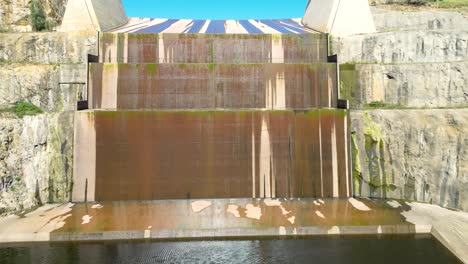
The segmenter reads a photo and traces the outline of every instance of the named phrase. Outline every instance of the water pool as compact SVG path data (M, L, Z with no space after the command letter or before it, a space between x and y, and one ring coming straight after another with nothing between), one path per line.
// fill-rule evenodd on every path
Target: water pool
M462 263L435 239L430 236L419 237L411 236L344 236L342 237L318 237L295 239L224 240L202 241L120 241L88 243L48 243L8 244L0 245L0 263L6 264L49 263L136 263L140 264L145 263L357 263L361 264L368 263L427 263Z

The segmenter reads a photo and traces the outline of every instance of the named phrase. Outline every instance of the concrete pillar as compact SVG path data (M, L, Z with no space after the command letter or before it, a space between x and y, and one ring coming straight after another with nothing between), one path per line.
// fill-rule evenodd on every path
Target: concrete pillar
M320 32L329 33L336 36L344 36L357 34L372 33L376 31L372 15L367 0L309 0L302 22L307 27Z
M125 13L121 0L68 0L67 5L62 24L59 30L64 32L71 31L86 31L90 30L103 31L108 31L128 23L128 19Z

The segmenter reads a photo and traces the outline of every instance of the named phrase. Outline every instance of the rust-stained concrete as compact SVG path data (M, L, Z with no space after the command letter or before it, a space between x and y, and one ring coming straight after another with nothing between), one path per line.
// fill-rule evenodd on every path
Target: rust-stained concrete
M170 34L100 33L100 62L113 63L215 63L219 64L226 63L306 63L326 61L328 53L327 35L323 34L198 34Z
M231 111L86 111L77 113L80 130L76 135L76 142L86 142L88 148L86 153L80 145L75 152L75 181L79 187L74 190L73 201L84 201L84 183L88 180L87 201L94 201L213 198L243 198L256 197L263 198L286 197L348 197L350 192L345 144L349 144L347 136L339 129L348 126L348 111L332 109L296 111L291 110L273 111L249 110ZM333 140L342 144L330 144Z
M337 73L336 63L295 64L148 64L96 64L92 63L89 70L89 100L91 109L220 109L254 108L271 109L335 108L336 108L338 96Z
M194 212L191 205L198 200L133 201L125 202L101 202L97 208L93 203L86 203L55 205L48 205L21 217L11 216L0 219L0 243L32 241L62 241L85 240L140 239L146 238L159 239L229 238L259 236L331 235L370 234L432 234L448 247L451 251L463 261L468 262L468 213L445 209L434 205L396 201L360 199L356 201L369 208L369 211L358 210L348 199L325 199L321 201L309 199L217 199L202 201L213 203L200 212ZM280 203L289 213L285 216L279 206L269 206ZM82 225L84 216L89 222ZM399 204L397 208L388 204L389 201L392 205ZM296 221L287 221L294 216ZM257 212L251 212L249 217L249 209Z

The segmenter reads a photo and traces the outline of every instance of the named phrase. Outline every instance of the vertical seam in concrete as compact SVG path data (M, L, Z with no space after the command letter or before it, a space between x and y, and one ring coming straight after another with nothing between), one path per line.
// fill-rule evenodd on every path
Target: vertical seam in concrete
M163 36L162 34L158 34L158 38L159 58L159 63L165 63L165 50L164 45L165 45L164 41Z
M344 129L344 135L345 155L345 170L346 192L348 198L350 196L349 185L349 166L348 143L349 145L348 138L348 117L347 112L346 115L344 117L344 125L343 123Z
M336 132L336 120L334 116L333 121L333 123L331 136L332 148L332 157L333 187L333 197L335 198L339 197L339 192L338 171L337 153Z
M322 137L321 118L321 111L319 110L318 109L319 113L318 121L319 127L319 140L320 152L319 150L320 156L319 162L320 164L320 171L321 187L320 185L321 191L321 195L319 196L323 197L324 193L323 186L323 167L322 154L323 156L322 150L323 152L322 143Z
M256 177L256 170L255 166L256 161L255 154L255 128L254 123L252 118L252 198L256 198L256 183L255 185Z
M124 63L128 63L128 46L129 48L128 41L128 34L125 34L124 36L124 40L123 45L124 43L123 52L123 57L124 57L123 59Z

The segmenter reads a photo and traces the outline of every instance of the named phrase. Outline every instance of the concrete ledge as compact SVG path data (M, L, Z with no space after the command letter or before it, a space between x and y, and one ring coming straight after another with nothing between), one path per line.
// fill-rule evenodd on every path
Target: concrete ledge
M218 239L274 238L288 238L314 236L367 235L432 235L463 261L468 262L468 253L465 248L468 243L468 213L445 209L438 206L418 203L409 203L392 200L350 199L224 199L202 200L178 200L90 203L54 205L47 205L22 217L11 216L0 219L0 243L62 241L144 240L185 240Z
M421 228L416 228L410 225L390 225L388 226L342 226L326 227L310 226L306 227L268 228L258 229L250 228L234 228L214 229L192 230L157 230L144 232L149 230L121 231L83 232L44 233L19 233L1 234L0 239L1 243L23 242L41 242L54 241L58 242L75 241L98 241L121 240L135 240L150 239L154 240L179 239L227 239L253 237L283 237L306 236L322 236L345 235L391 235L432 234L446 246L450 246L438 233L432 226L421 226Z

